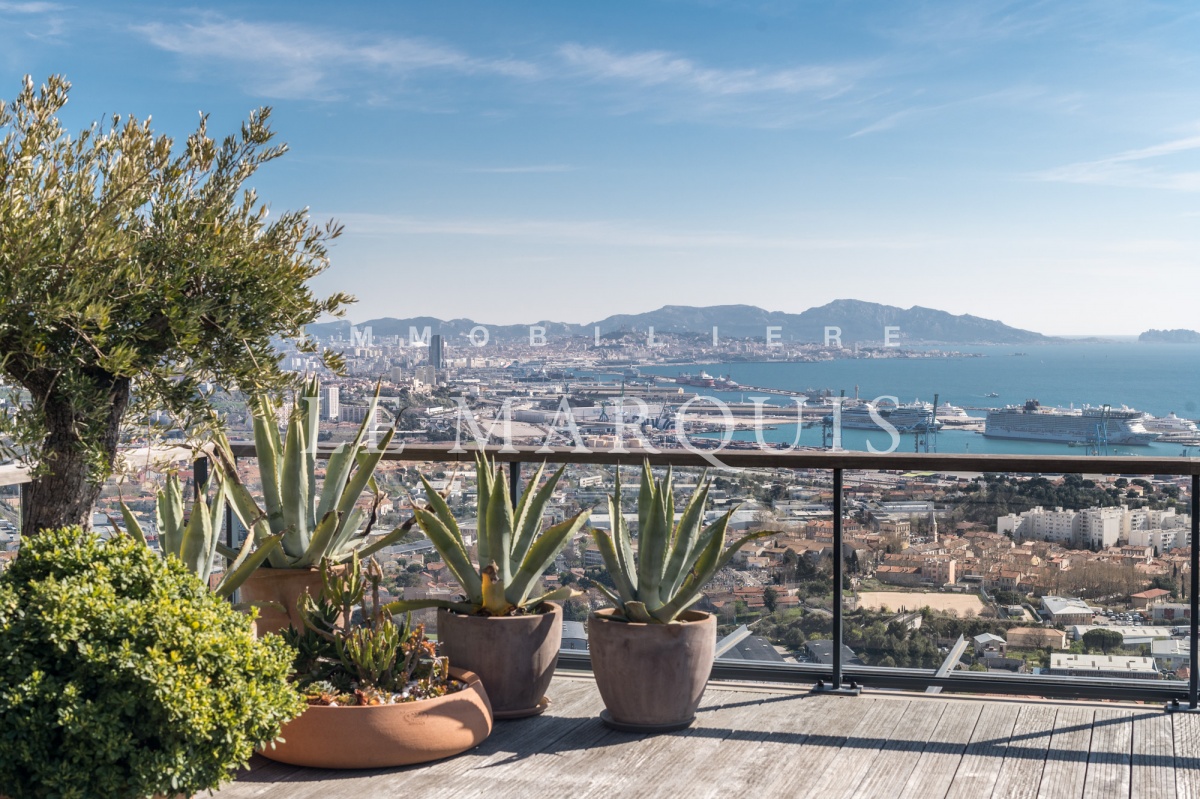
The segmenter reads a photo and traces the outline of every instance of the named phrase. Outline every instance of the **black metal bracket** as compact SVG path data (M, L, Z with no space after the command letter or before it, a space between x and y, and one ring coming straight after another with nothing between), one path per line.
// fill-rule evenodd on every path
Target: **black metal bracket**
M809 693L816 695L847 696L860 696L863 688L855 681L851 681L847 684L835 688L832 683L827 683L823 680L819 680L813 687Z
M1200 707L1192 706L1182 703L1177 699L1169 701L1164 708L1167 713L1200 713Z

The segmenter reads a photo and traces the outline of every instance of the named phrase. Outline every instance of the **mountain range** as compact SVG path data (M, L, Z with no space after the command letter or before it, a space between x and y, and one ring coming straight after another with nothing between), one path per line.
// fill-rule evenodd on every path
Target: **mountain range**
M466 337L474 327L486 327L490 341L528 340L531 325L543 326L547 340L573 336L593 336L597 328L602 336L630 332L645 334L652 326L656 334L694 334L709 339L715 326L722 338L765 338L768 327L779 329L771 334L784 342L824 342L827 327L840 328L842 344L883 344L886 327L899 328L891 334L896 345L925 344L1034 344L1054 341L1051 337L972 315L954 315L944 311L916 306L909 309L843 298L798 314L768 311L751 305L725 305L700 307L668 305L647 313L615 315L584 325L542 320L523 325L493 325L464 318L447 320L430 317L370 319L355 325L360 330L370 327L374 337L399 336L408 338L412 327L420 333L426 326L450 342ZM307 332L320 338L350 338L350 322L339 321L310 325Z

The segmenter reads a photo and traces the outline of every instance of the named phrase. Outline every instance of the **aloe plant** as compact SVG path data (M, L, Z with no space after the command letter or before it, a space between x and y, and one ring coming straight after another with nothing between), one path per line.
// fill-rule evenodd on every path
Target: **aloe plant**
M185 521L183 491L178 475L170 474L164 489L156 493L156 522L160 545L164 555L172 555L180 559L187 568L208 584L218 553L231 561L213 592L228 599L280 544L281 535L268 536L256 545L249 535L237 552L221 544L219 538L226 505L226 490L223 482L217 481L211 505L206 499L210 486L206 485L194 505L190 517ZM128 506L121 499L120 507L127 531L144 544L148 542L141 525Z
M585 511L540 533L544 509L563 473L562 467L539 487L546 465L540 466L514 508L505 480L485 454L479 453L476 458L478 521L478 569L469 559L460 528L445 500L425 478L421 477L428 499L428 507L414 511L417 521L465 592L465 600L460 602L436 599L396 601L387 607L394 613L433 607L443 607L469 614L504 616L524 613L544 602L569 598L578 592L566 587L534 598L529 596L538 578L551 564L568 541L582 528L591 511Z
M346 562L356 552L364 558L401 539L409 530L401 526L371 543L367 542L381 495L373 473L395 432L390 428L376 447L366 446L370 419L365 419L352 442L342 444L328 458L324 480L318 493L316 476L316 400L319 395L319 382L314 378L306 381L298 395L285 432L281 437L277 422L277 404L269 396L260 396L250 404L265 509L261 508L240 479L228 440L219 434L214 452L217 467L226 479L232 507L257 541L262 542L273 536L281 536L281 546L269 553L265 565L276 568L315 568L324 558L335 564ZM356 505L365 490L375 496L375 503L369 513Z
M618 470L615 494L609 498L612 533L593 528L592 533L615 587L614 591L599 583L593 583L617 609L613 617L624 621L662 624L674 622L680 614L698 600L702 589L743 545L772 533L761 531L743 536L726 549L725 535L735 507L708 525L702 524L709 487L703 476L675 524L672 474L669 467L663 481L654 481L648 461L643 466L638 503L638 555L634 557L630 533L621 511L621 484Z

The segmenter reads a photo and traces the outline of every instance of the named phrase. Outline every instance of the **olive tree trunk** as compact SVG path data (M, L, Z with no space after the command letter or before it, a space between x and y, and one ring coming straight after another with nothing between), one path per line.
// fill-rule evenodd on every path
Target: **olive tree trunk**
M47 432L41 456L46 473L24 487L21 536L33 535L42 530L75 525L90 529L93 509L99 496L105 476L110 473L115 459L122 420L129 404L131 383L128 378L106 376L99 381L106 389L106 404L102 421L97 422L95 416L87 420L64 398L55 394L51 386L48 396L34 398L42 401ZM84 436L101 445L104 460L103 474L98 474L83 442Z

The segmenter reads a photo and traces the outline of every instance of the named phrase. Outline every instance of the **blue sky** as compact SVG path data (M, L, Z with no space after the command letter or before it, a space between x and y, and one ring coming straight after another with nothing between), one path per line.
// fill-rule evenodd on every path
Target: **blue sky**
M75 84L67 116L72 128L113 112L153 116L157 130L183 137L205 110L213 133L232 132L252 107L273 105L275 127L293 151L257 178L259 193L277 209L309 206L317 219L336 218L347 226L318 290L347 290L360 298L350 318L426 315L505 323L550 319L579 322L671 304L747 303L794 313L842 297L976 314L1047 333L1136 333L1151 327L1200 327L1200 101L1200 8L1185 2L547 2L209 3L191 8L154 3L67 3L0 0L0 98L16 95L22 75L64 74Z

